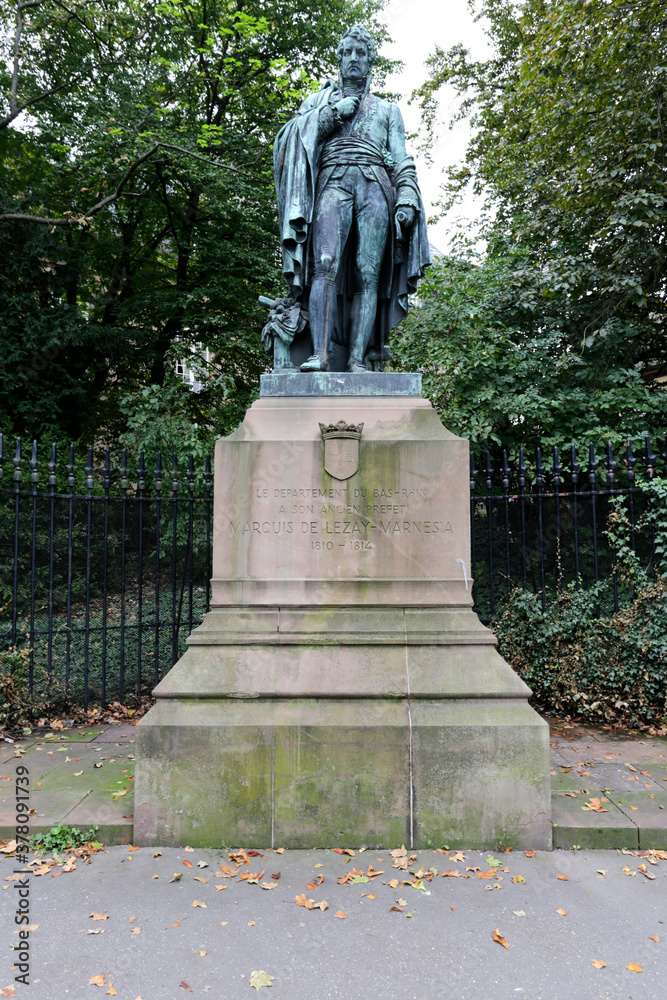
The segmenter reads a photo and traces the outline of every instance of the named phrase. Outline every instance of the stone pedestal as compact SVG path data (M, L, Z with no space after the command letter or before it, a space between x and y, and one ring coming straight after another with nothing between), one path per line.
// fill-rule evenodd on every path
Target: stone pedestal
M216 444L214 554L211 611L189 639L187 652L155 689L156 704L137 726L135 816L136 844L236 845L300 847L438 845L484 848L551 846L548 727L527 704L529 690L496 651L494 638L472 611L469 551L468 443L445 430L428 401L392 386L393 395L376 395L384 376L374 375L365 396L352 376L338 376L339 388L329 380L326 396L264 396L250 408L240 429ZM340 423L362 427L360 441L323 440L320 426Z

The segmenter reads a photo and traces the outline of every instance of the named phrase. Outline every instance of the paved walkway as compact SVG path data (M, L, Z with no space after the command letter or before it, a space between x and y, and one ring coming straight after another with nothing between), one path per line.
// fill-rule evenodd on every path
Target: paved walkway
M554 847L667 849L667 738L615 733L604 729L553 722L551 735L554 839ZM131 724L36 732L15 744L1 744L5 749L0 752L0 839L14 834L13 780L18 760L30 770L32 831L46 831L61 821L80 828L99 825L99 839L107 845L132 842L135 725Z
M191 995L227 1000L255 997L251 973L263 971L274 979L259 1000L532 1000L664 1000L667 977L667 860L608 851L553 851L534 855L420 851L406 857L407 870L394 869L388 850L369 850L351 857L328 851L262 852L237 865L224 852L113 848L69 864L33 865L33 874L15 876L29 884L30 987L15 984L15 995L33 1000L93 1000L116 996L120 1000L182 1000ZM0 997L14 981L17 953L12 951L17 882L10 882L17 863L8 857L0 863L0 917L4 946L0 956ZM299 907L297 899L327 904L327 909ZM415 879L423 866L430 877Z

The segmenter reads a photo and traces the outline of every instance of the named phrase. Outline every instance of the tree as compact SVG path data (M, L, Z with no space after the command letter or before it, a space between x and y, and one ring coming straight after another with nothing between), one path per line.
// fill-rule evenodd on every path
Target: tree
M667 373L665 344L667 187L664 126L667 53L667 10L660 0L481 0L478 10L486 19L495 54L486 61L472 61L462 46L436 51L429 61L430 78L419 92L428 148L438 127L437 96L442 84L452 84L462 99L458 115L470 115L474 131L464 164L449 172L444 203L448 207L469 183L487 199L482 228L489 247L479 262L459 245L459 262L448 260L423 290L427 306L411 327L424 344L431 327L437 340L429 363L438 373L441 414L461 430L514 445L523 441L612 437L663 428L667 408L666 387L655 379ZM407 333L396 354L413 364L416 353Z
M0 1L6 65L0 75L7 106L1 111L0 146L6 170L0 185L0 273L6 293L0 303L0 339L7 375L0 386L0 423L19 433L109 437L124 429L127 413L120 400L142 397L143 388L170 383L176 357L202 345L211 349L203 393L187 393L185 412L209 434L229 430L239 421L267 364L257 337L263 320L256 296L282 291L270 162L273 135L318 78L332 69L341 24L364 18L380 40L384 32L375 19L383 0L333 0L323 8L311 0L294 5L283 0L216 0L144 2L137 0L29 0L23 3Z

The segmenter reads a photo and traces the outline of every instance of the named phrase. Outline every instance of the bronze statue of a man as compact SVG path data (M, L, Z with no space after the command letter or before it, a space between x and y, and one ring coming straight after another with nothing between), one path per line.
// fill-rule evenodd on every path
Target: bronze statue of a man
M302 371L345 370L355 373L366 371L369 357L382 362L389 332L407 314L408 298L430 261L425 215L412 157L406 154L403 119L398 107L370 93L371 72L376 53L374 41L364 26L354 25L345 33L338 46L339 77L304 101L295 117L280 130L274 145L274 175L278 202L283 268L292 299L309 316L312 355L300 365Z

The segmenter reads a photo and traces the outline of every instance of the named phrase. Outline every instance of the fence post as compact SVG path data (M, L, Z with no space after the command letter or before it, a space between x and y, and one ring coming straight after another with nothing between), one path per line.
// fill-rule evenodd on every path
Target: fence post
M176 594L177 588L176 577L177 555L177 516L178 494L179 489L177 456L174 451L173 455L171 476L172 508L172 620L172 665L176 663L178 656L178 633L176 617Z
M578 592L580 588L579 557L578 528L578 495L577 490L579 478L580 466L577 460L575 446L572 442L571 447L570 469L573 492L574 520L575 575L575 587Z
M72 589L73 561L73 492L75 480L74 446L70 443L68 459L66 466L67 473L68 503L68 548L67 571L66 612L66 672L65 685L66 693L69 693L69 683L71 659L71 637L72 633L71 625Z
M18 565L19 537L19 521L20 491L22 476L21 438L17 437L15 455L12 461L14 468L13 477L15 497L14 524L14 546L13 569L12 598L12 615L11 644L15 647L17 639Z
M470 455L470 514L471 546L471 565L472 587L473 610L477 611L476 589L476 547L475 524L475 495L477 471L475 465L474 454L471 450Z
M111 485L111 477L113 470L110 458L110 450L106 447L105 454L105 460L102 469L104 497L104 536L103 559L103 593L102 626L102 706L106 706L107 701L106 682L107 642L107 614L108 592L108 538L109 516L109 492Z
M206 568L206 612L210 611L211 580L212 574L211 526L212 520L212 500L213 478L211 466L211 455L207 453L206 458L204 475L205 497L207 515Z
M31 573L30 596L30 627L29 640L30 644L29 661L29 691L32 696L33 689L35 629L35 589L37 528L37 489L39 481L39 473L37 449L37 441L33 439L32 453L29 463L32 492L31 546Z
M154 661L154 682L156 686L159 679L160 645L160 572L160 501L163 475L161 453L157 451L156 466L153 474L155 482L155 638Z
M49 524L49 567L47 645L47 675L50 685L52 669L53 619L54 566L55 504L55 490L57 483L56 445L52 442L50 456L47 465L48 475L47 482L49 493L50 519Z
M543 491L545 470L543 465L541 453L541 448L538 446L536 450L536 478L538 509L538 520L540 563L541 602L543 611L546 607L546 594L544 552L543 525Z
M126 449L122 449L119 469L121 493L121 573L120 586L121 590L120 599L120 672L119 683L121 704L124 700L125 647L126 560L126 524L127 490L129 486Z
M490 450L486 449L486 467L485 471L486 477L487 507L487 528L488 532L489 554L488 560L489 570L489 578L490 610L491 619L493 619L495 608L494 604L493 555L493 537L492 514L491 492L493 484L493 478L494 470L491 464Z
M137 698L140 705L141 703L142 659L142 622L143 600L143 510L146 470L143 450L141 450L137 472L137 488L139 511L138 565L138 598L137 621L138 634L137 653Z

